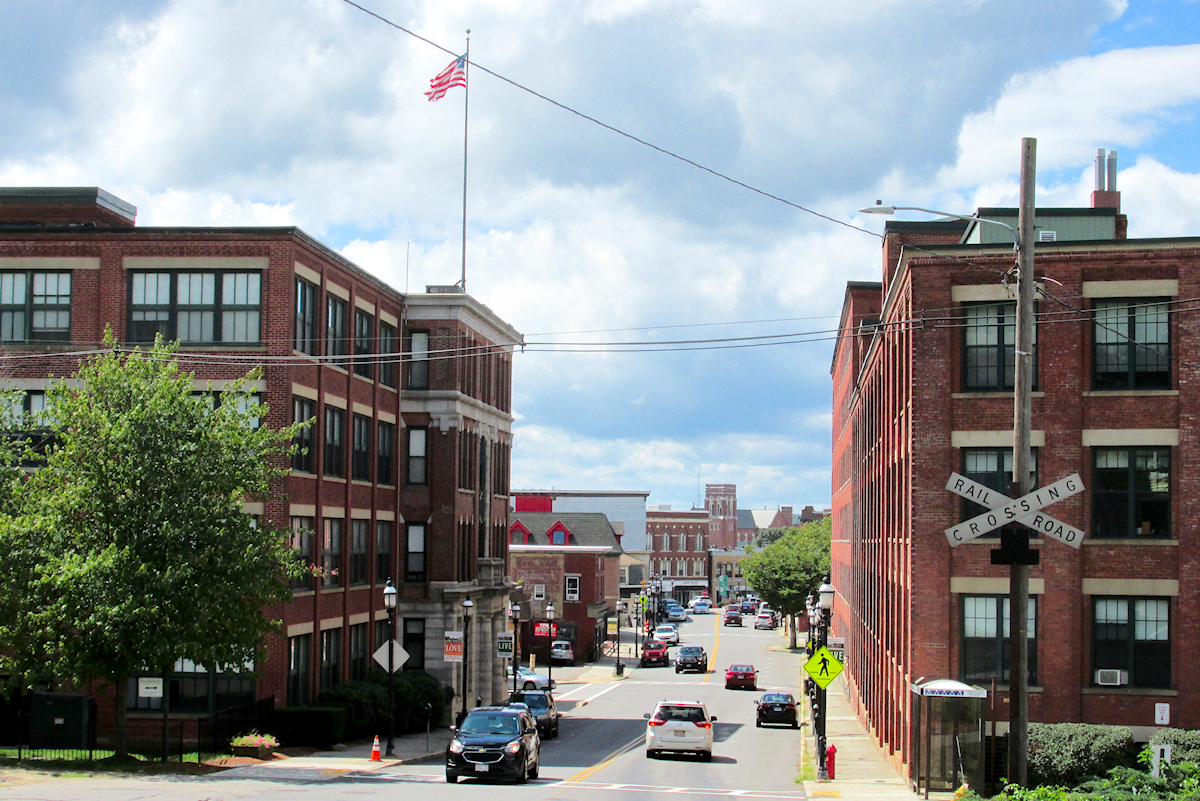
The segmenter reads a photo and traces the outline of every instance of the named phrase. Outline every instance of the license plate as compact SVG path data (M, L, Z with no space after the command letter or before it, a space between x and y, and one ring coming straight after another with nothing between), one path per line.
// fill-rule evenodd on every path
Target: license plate
M489 764L479 763L475 763L474 768L476 772L488 772L490 768Z
M685 732L681 730L677 730L674 732L674 736L678 737L682 737L686 736L686 732Z

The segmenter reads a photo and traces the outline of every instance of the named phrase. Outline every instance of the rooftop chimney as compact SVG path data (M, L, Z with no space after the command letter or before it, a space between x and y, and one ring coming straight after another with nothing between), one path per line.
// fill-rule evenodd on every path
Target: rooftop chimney
M1091 196L1091 208L1113 208L1120 212L1120 194L1117 190L1117 151L1109 151L1106 158L1104 148L1097 148L1095 160L1095 189Z

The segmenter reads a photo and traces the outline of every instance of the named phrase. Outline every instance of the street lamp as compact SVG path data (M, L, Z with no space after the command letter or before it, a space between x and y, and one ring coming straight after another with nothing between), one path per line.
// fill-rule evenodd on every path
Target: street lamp
M517 692L517 688L519 657L520 633L520 618L521 608L519 603L517 604L512 604L510 608L510 615L513 621L514 635L514 654L512 663L513 679L513 692Z
M388 696L389 722L386 756L394 756L394 661L394 643L396 636L396 622L397 591L391 579L388 579L383 592L383 601L388 615L390 640L388 644L388 665L389 677Z
M621 616L624 609L624 603L620 600L616 601L617 623L617 652L616 675L622 677L624 670L624 665L621 658Z
M1022 138L1018 224L1017 230L1001 222L980 217L951 214L917 207L889 207L880 202L859 211L867 213L889 214L900 209L920 211L1004 227L1012 234L1017 257L1016 337L1015 342L1013 480L1016 497L1023 497L1031 491L1031 451L1035 284L1034 277L1036 138ZM1008 779L1021 787L1028 785L1028 629L1029 567L1038 563L1038 552L1029 549L1028 530L1002 538L1002 548L991 551L992 564L1009 564L1010 650L1009 712L1010 716L1008 766Z
M555 615L555 609L552 603L547 603L545 612L548 623L547 632L549 646L547 663L548 667L548 681L549 689L553 690L552 669L553 660L552 651L554 639L553 632L553 622Z
M474 604L468 596L461 603L464 620L463 661L462 684L462 716L465 720L467 712L468 678L468 670L470 657L469 636L470 617L473 610Z
M819 599L813 614L819 626L819 637L817 649L826 647L828 642L828 634L836 589L829 583L829 577L827 576L818 591ZM825 781L829 780L826 752L826 711L827 692L825 688L817 687L817 703L818 709L817 720L818 780Z

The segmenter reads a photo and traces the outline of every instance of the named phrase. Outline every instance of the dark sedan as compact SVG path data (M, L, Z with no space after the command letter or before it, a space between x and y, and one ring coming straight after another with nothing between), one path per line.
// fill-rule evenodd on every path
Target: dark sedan
M547 739L558 736L560 715L552 695L548 691L532 690L512 692L509 701L510 705L520 703L526 705L536 722L540 736Z
M725 678L725 685L726 689L744 689L757 690L757 671L753 665L745 664L735 664L728 669Z
M725 611L723 621L723 625L728 626L733 625L742 626L742 616L739 610L731 608Z
M787 724L794 728L798 728L798 718L796 701L792 695L780 693L767 693L757 700L756 726L761 727L767 723Z
M455 783L460 777L495 778L509 778L521 783L538 778L540 767L540 740L535 722L529 712L515 707L478 707L470 712L456 731L446 750L446 783Z
M701 646L685 646L680 648L675 661L675 672L679 673L685 670L695 670L707 674L708 656Z

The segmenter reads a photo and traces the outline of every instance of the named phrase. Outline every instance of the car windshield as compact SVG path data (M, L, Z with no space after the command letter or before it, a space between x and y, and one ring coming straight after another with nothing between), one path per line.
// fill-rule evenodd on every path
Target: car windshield
M655 719L663 721L704 722L706 718L703 708L695 706L673 705L662 705L655 712Z
M518 716L514 714L493 713L469 714L462 724L460 731L467 734L500 734L511 735L519 733L518 722Z
M680 649L680 655L687 656L698 656L703 654L703 649L699 647L688 646Z

